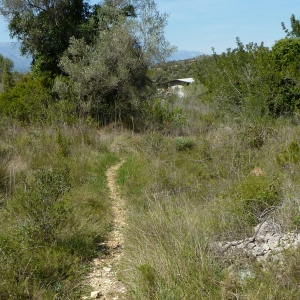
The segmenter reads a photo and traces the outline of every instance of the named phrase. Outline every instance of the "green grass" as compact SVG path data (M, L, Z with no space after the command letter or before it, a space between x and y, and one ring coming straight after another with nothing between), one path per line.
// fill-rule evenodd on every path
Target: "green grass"
M98 244L106 239L110 228L111 220L111 210L105 172L109 166L117 162L117 156L109 151L109 142L99 138L99 134L95 129L81 126L54 128L30 127L25 130L8 122L8 125L2 124L0 137L1 153L1 173L0 246L1 252L0 261L1 265L0 274L0 299L76 299L80 297L82 281L88 269L89 261L99 254Z
M82 279L88 270L89 263L97 254L97 245L106 239L111 228L111 209L105 173L108 167L123 159L125 160L118 172L117 184L126 203L125 247L118 276L125 283L127 290L126 299L165 299L299 299L298 250L283 252L284 267L280 264L272 263L266 268L246 257L238 257L232 260L215 251L209 246L216 241L231 241L252 235L254 226L267 216L274 222L281 225L283 231L300 230L299 182L300 178L299 145L300 128L294 118L283 118L275 120L266 118L248 119L222 112L220 108L216 110L214 102L210 102L204 87L190 88L190 93L187 98L174 100L174 108L179 107L187 122L161 131L149 131L139 134L109 127L99 132L94 126L82 123L72 126L22 127L10 120L0 122L0 192L1 196L0 223L0 248L3 253L0 257L0 299L73 299L80 298ZM262 168L264 175L256 177L250 173L256 167ZM252 275L241 281L240 272L247 272ZM265 214L272 207L272 214Z
M157 133L148 133L135 140L134 148L137 152L129 157L119 171L119 184L128 206L128 228L125 234L125 254L122 263L123 269L121 277L125 282L128 289L128 299L294 299L299 297L299 291L295 287L299 282L297 265L298 251L284 253L285 259L290 260L285 269L274 263L266 270L249 258L237 257L234 261L213 252L209 244L213 241L229 241L251 236L253 232L253 227L266 217L265 213L272 207L273 211L269 217L286 231L300 228L299 213L298 187L299 177L298 148L293 146L300 132L292 119L258 119L255 123L251 120L222 116L211 107L210 103L195 97L183 100L190 105L182 113L187 113L189 126L184 129L184 136L177 137L177 130L167 136ZM239 271L232 272L233 269L240 270L248 270L252 275L244 281L239 278ZM264 176L254 176L250 174L254 167L259 167L265 172ZM190 108L199 104L200 107L207 107L200 113L192 114ZM280 282L281 276L285 279L284 283Z

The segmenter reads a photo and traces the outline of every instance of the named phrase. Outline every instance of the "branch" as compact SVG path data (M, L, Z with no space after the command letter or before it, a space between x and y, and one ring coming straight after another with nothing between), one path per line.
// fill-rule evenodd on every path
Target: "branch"
M28 6L29 6L38 10L40 10L46 12L47 10L48 8L49 10L49 5L46 10L45 8L35 5L37 4L33 4L30 0L27 0L27 2Z

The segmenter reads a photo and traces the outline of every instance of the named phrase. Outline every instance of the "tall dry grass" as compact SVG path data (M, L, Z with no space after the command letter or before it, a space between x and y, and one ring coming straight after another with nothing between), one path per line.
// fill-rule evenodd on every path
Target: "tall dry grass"
M297 299L300 293L296 287L299 283L297 261L299 257L298 251L283 253L283 261L289 262L284 267L272 262L267 269L248 257L241 257L231 260L215 252L210 246L212 241L229 241L253 235L253 227L264 219L267 211L273 212L267 216L280 226L283 231L299 229L299 200L297 196L299 177L299 129L293 118L287 119L242 119L220 113L201 93L186 99L179 99L182 112L186 115L189 126L184 129L184 136L175 135L181 130L176 130L167 136L154 132L139 136L132 145L136 151L130 155L119 171L119 184L127 203L129 212L127 223L125 253L121 277L126 282L128 289L128 299ZM250 174L254 167L260 167L266 175L257 177ZM241 277L245 272L251 276Z
M299 181L300 155L299 127L296 118L269 119L265 118L243 118L223 112L210 101L203 87L194 86L185 99L172 99L173 112L180 111L186 122L179 122L161 131L154 130L139 134L109 127L99 132L93 124L77 123L71 126L63 125L22 127L11 120L2 120L0 124L0 190L1 198L0 221L1 276L0 299L75 299L80 297L80 280L88 270L88 263L97 253L97 245L107 237L111 222L111 211L105 175L106 169L121 158L127 158L118 173L118 185L127 205L127 227L125 231L125 246L120 277L127 286L127 299L299 299L299 250L283 252L283 263L272 263L266 268L248 257L226 258L211 248L211 242L234 240L253 234L253 227L267 215L285 231L300 229ZM265 176L253 177L250 172L256 167L262 168ZM47 239L40 233L47 227Z
M117 156L110 151L111 138L100 134L94 127L83 123L79 123L72 126L35 126L21 127L14 121L2 119L0 127L0 190L1 196L0 219L0 265L0 299L75 299L80 298L82 280L89 269L89 261L97 255L101 255L98 245L106 239L110 229L111 219L111 210L105 173L107 168L118 160Z

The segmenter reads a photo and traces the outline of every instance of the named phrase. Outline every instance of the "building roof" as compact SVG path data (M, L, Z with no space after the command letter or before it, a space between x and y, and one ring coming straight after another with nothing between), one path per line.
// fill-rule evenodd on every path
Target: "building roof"
M184 78L182 79L175 79L164 82L157 83L158 86L167 86L168 84L180 82L187 84L190 84L194 82L195 80L192 78Z
M184 78L182 79L174 79L176 80L187 83L193 83L195 80L192 78Z

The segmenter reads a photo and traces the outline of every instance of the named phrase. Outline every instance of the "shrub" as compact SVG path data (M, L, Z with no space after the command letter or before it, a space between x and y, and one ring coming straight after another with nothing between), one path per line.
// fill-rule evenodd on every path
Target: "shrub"
M158 98L153 100L153 101L149 103L149 107L146 109L148 116L149 119L150 117L150 122L156 124L156 127L161 128L163 128L167 126L177 125L181 126L185 124L186 124L186 119L182 112L182 110L174 106L172 102L172 99L162 99Z
M276 42L272 48L272 54L278 71L289 72L290 75L299 75L299 71L300 63L299 65L300 55L300 42L299 38L284 38Z
M6 115L14 118L24 123L40 122L45 120L46 110L51 101L51 97L49 91L45 86L45 79L41 77L36 77L34 78L30 75L26 75L20 80L16 86L12 88L7 92L0 94L0 110Z
M290 163L295 164L299 162L300 160L300 147L298 142L294 141L292 141L289 145L276 156L276 161L281 165L285 165L283 164Z
M36 174L34 180L26 183L26 191L21 195L21 199L19 200L20 208L17 208L24 216L23 226L24 232L32 242L34 244L43 244L52 242L57 229L61 227L64 221L67 217L68 210L65 202L60 200L61 195L65 192L68 191L71 185L69 171L66 167L61 169L56 169L51 171L45 170L39 170Z
M175 139L175 144L176 150L181 151L189 149L192 149L195 145L195 141L193 139L185 137L179 137Z
M271 51L265 47L263 43L259 45L251 43L244 45L237 38L237 46L234 50L230 49L220 55L214 54L199 61L196 68L197 77L209 90L212 100L216 102L216 106L225 111L253 118L270 116L276 118L280 116L291 115L300 107L299 61L300 49L300 44L299 39L284 39L277 42L273 47Z
M272 79L271 74L268 70L272 69L272 58L268 49L263 44L259 45L250 43L244 46L238 38L236 49L229 49L220 55L213 53L213 55L200 60L196 67L196 72L200 82L206 86L211 94L211 98L216 102L216 106L223 110L229 111L235 113L241 113L256 117L268 114L268 108L265 101L270 96L269 85Z
M265 176L254 176L250 175L244 179L238 184L233 187L229 197L233 197L233 209L240 214L245 216L247 220L250 225L254 225L258 223L268 208L279 204L282 195L280 183L278 178L272 178Z
M246 125L245 127L240 133L242 141L245 143L246 147L249 147L253 149L260 149L266 142L268 138L274 134L274 129L273 129L269 126L263 123L256 123L254 124Z
M81 123L71 128L65 125L61 127L32 127L20 128L18 123L8 118L3 118L0 128L0 193L6 192L5 199L1 193L0 222L0 299L79 299L84 275L87 271L88 261L94 258L99 252L99 243L103 242L111 228L111 211L105 172L110 165L116 162L117 156L108 151L109 140L99 135L96 129Z

